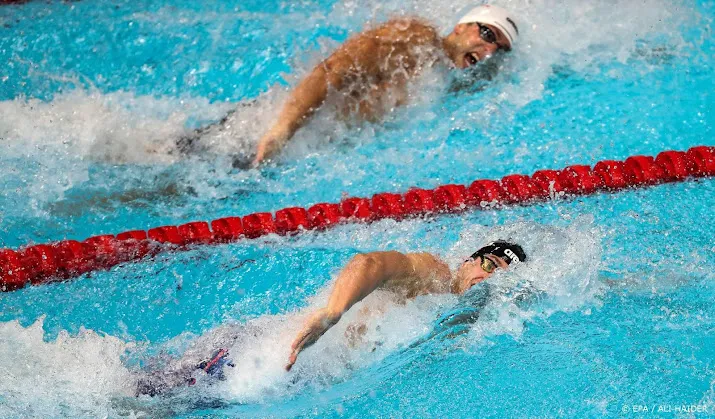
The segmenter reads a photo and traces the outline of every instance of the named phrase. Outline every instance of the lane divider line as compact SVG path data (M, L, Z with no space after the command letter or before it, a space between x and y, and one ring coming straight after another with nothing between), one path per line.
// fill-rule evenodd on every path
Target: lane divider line
M267 212L249 214L242 217L225 217L208 222L197 221L175 226L165 226L142 230L127 231L116 235L103 235L91 237L83 241L68 240L47 244L40 244L18 249L0 249L0 291L14 291L29 284L36 285L59 280L67 280L92 271L108 269L119 264L153 256L162 251L187 249L192 245L230 242L245 239L253 239L270 234L289 235L305 230L323 230L338 224L352 222L370 222L386 218L399 219L443 213L456 213L470 209L497 208L505 205L526 204L552 199L681 181L691 178L715 176L715 146L697 146L685 151L664 151L655 156L633 156L622 161L604 160L593 165L573 165L560 170L540 170L529 176L516 174L506 176L499 180L476 180L468 186L451 184L431 189L412 188L405 193L378 193L369 198L352 197L344 199L339 203L319 203L307 208L291 207L278 210L274 214Z

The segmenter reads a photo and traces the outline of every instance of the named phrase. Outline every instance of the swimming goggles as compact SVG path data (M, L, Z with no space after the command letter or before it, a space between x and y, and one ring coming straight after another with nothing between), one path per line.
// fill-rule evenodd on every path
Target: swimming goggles
M493 30L492 29L477 22L475 23L479 26L479 31L481 39L488 43L495 44L497 43L497 37Z
M483 270L488 273L491 273L498 268L498 265L491 259L484 256L481 256L482 262L481 260L481 265L480 265Z
M467 261L472 261L478 259L476 258L481 258L481 262L480 265L483 270L488 273L492 273L499 267L492 259L487 257L479 252L474 253Z

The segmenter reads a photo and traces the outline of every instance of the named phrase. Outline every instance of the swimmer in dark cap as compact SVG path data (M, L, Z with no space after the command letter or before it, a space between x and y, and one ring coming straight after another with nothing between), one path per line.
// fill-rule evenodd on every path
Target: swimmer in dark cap
M444 261L429 253L402 253L394 251L374 252L357 255L347 264L337 278L327 306L312 313L293 343L286 369L290 370L301 351L313 344L329 329L354 305L378 289L391 291L402 301L428 294L450 293L462 295L475 285L487 280L494 272L526 261L526 254L520 245L502 240L497 240L478 249L453 272ZM177 361L173 367L144 375L137 383L136 394L153 396L176 388L195 385L197 377L210 383L224 378L224 368L233 366L228 350L238 338L238 333L230 327L214 336L206 336L205 340L214 344L218 343L206 357L200 360L187 356ZM360 334L359 328L351 329L352 325L347 330Z
M474 253L453 272L445 263L433 255L426 253L416 253L404 254L396 251L378 252L357 255L348 263L338 277L326 307L316 311L310 316L292 344L292 351L285 369L290 370L302 350L313 344L330 328L338 322L351 307L377 289L391 290L403 299L411 299L421 295L443 293L463 294L473 286L487 279L498 269L507 269L511 265L526 262L526 254L520 245L502 240L497 240L482 247Z
M329 329L354 305L374 291L380 289L393 292L401 302L421 295L450 293L460 295L487 279L498 269L507 269L511 266L526 261L526 254L520 245L503 240L497 240L479 248L453 272L446 263L430 253L373 252L357 255L345 266L336 281L326 307L317 310L309 316L303 328L293 342L286 369L290 370L301 351L313 344ZM210 383L224 379L224 368L234 366L228 351L239 336L238 329L228 327L210 336L205 336L205 342L196 343L201 347L210 341L213 351L199 361L188 355L176 361L172 367L145 374L137 381L136 394L154 396L176 388L195 385L198 378Z

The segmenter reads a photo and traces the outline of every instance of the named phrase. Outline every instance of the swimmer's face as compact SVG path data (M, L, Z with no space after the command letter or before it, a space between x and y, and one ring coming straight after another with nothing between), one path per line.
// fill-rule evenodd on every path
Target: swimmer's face
M464 262L457 270L454 291L457 294L463 294L476 284L485 280L493 274L496 269L507 269L509 265L501 258L491 254L487 254L474 259L470 259Z
M463 23L456 26L452 34L454 37L457 53L453 58L456 67L463 69L474 65L488 58L501 49L506 51L510 50L510 44L508 38L497 28L491 25L476 23Z

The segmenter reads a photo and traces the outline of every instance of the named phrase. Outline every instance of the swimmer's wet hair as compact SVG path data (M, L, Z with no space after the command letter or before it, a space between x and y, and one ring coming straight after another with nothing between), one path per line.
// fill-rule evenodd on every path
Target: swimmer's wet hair
M504 260L507 264L511 264L513 262L525 262L527 259L526 254L520 245L503 240L497 240L484 246L471 255L469 259L475 259L484 255L489 254L499 257Z

